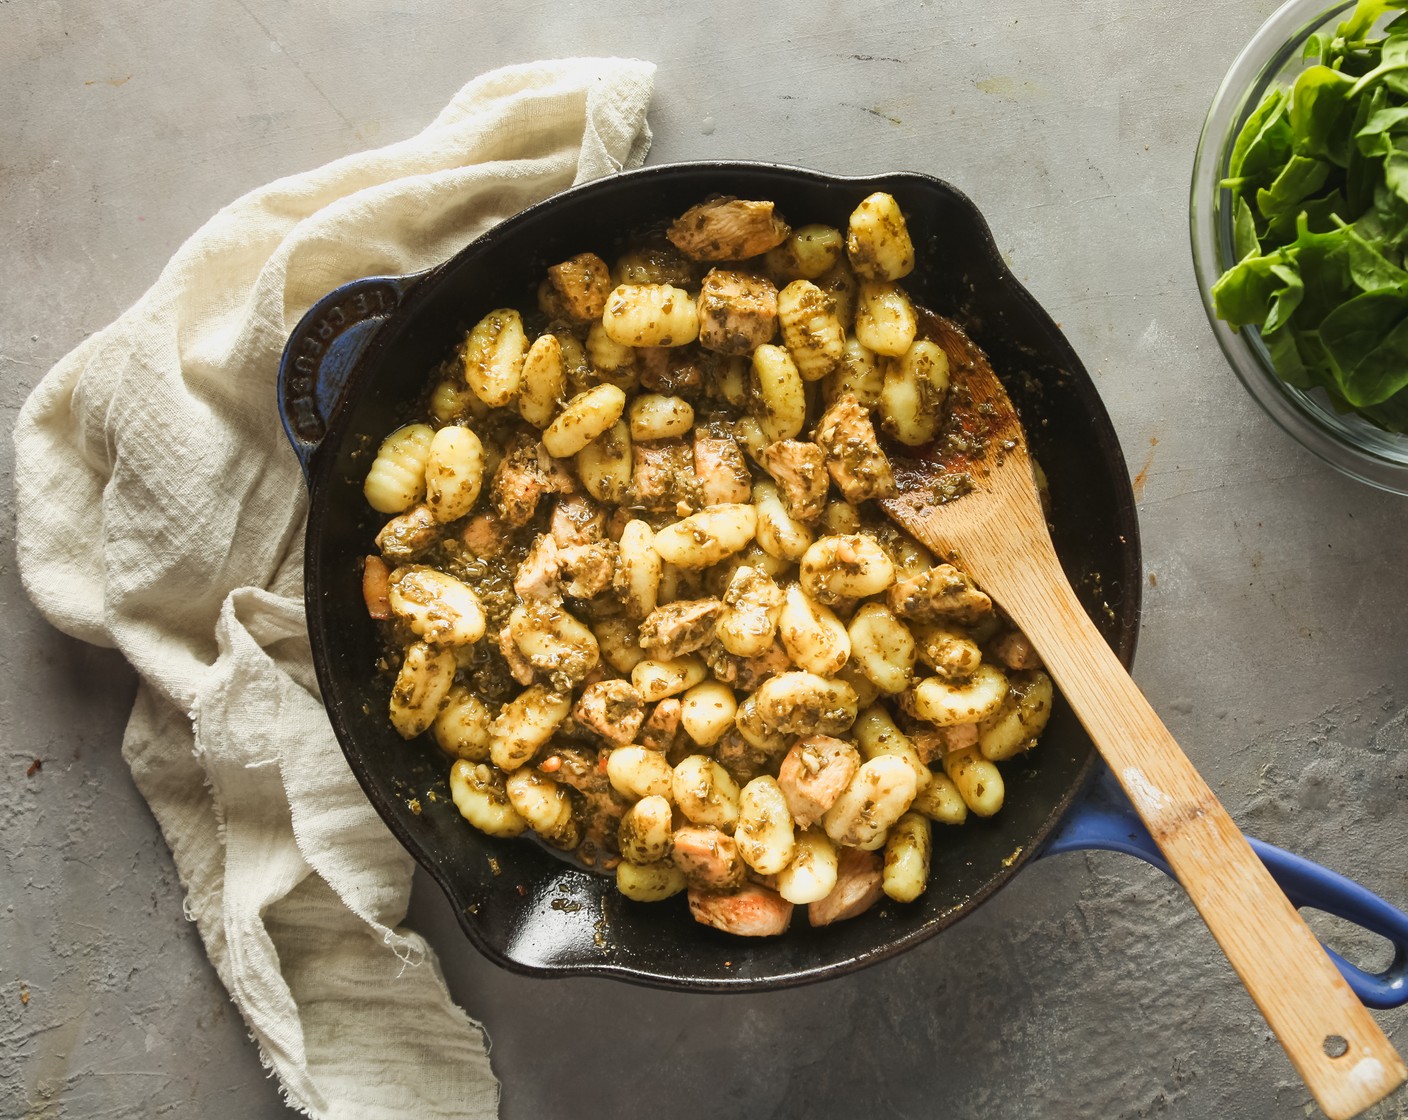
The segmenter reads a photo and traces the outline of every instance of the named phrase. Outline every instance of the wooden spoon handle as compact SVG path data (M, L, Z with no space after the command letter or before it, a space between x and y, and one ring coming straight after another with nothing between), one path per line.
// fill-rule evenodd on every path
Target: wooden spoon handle
M1054 573L1031 566L1026 577L1009 570L1003 587L989 586L1015 622L1032 639L1061 690L1080 719L1314 1097L1330 1120L1347 1120L1394 1091L1408 1072L1393 1046L1332 964L1319 942L1258 859L1220 802L1187 758L1087 616L1052 557Z

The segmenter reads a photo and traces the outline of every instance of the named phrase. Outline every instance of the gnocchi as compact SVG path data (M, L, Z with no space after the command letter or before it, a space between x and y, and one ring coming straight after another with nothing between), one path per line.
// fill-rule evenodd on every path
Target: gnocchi
M998 813L1006 796L1001 767L1035 745L1051 714L1055 690L1035 649L967 575L885 521L873 501L895 495L903 478L889 456L944 434L951 373L942 320L915 306L902 282L915 268L914 244L898 200L880 191L827 223L788 227L771 203L715 198L607 259L585 251L547 267L533 306L484 313L428 381L422 414L383 438L364 478L364 499L383 519L357 574L361 598L384 638L391 727L408 740L425 735L443 753L452 801L470 827L499 838L529 832L614 876L621 895L655 904L685 892L695 919L739 935L780 935L796 905L818 926L856 915L882 898L912 902L930 883L935 827Z

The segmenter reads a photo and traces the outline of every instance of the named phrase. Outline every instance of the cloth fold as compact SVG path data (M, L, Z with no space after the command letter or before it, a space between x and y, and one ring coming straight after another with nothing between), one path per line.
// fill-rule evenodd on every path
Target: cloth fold
M302 606L304 485L275 410L275 378L282 345L302 314L329 289L360 276L414 272L436 264L500 220L567 186L643 162L650 138L646 117L655 67L639 60L575 59L506 67L468 83L424 131L407 140L276 181L229 204L189 239L132 309L63 358L31 393L15 428L19 562L26 590L53 625L78 639L120 649L143 678L122 744L125 757L169 844L206 950L294 1109L318 1117L492 1117L498 1095L480 1029L450 999L431 949L401 925L409 899L412 862L366 801L337 746L316 689Z

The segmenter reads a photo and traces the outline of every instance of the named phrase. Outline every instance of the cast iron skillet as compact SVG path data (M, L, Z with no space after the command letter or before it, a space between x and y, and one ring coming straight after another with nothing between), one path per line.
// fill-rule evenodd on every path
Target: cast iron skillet
M690 920L682 896L654 906L631 903L616 894L613 877L586 872L534 842L488 838L462 822L447 793L448 762L428 738L405 744L387 722L387 681L376 673L377 639L362 602L359 571L381 522L362 498L361 483L381 438L410 418L434 366L451 354L469 326L490 307L535 307L535 288L547 265L589 249L610 260L622 234L677 215L713 193L772 199L791 222L841 225L858 201L878 189L895 195L907 216L920 266L904 283L917 301L962 323L988 354L1014 397L1051 487L1055 544L1081 598L1126 667L1132 660L1139 620L1141 569L1134 501L1119 443L1091 380L1060 331L1005 267L977 207L947 183L911 172L852 179L760 163L697 163L646 168L576 187L516 215L427 273L357 280L332 292L310 310L289 339L279 372L279 403L287 433L306 473L311 497L306 543L306 608L317 673L328 713L353 772L390 829L445 890L470 941L505 968L537 975L600 975L661 987L694 990L758 990L824 979L888 958L938 933L974 909L1040 853L1083 847L1117 848L1158 862L1157 851L1136 819L1095 775L1095 750L1068 708L1059 703L1037 751L1005 767L1007 804L995 818L937 831L930 889L913 905L883 905L858 918L816 931L800 912L785 937L759 940L728 937ZM1408 918L1349 881L1267 846L1258 846L1297 903L1314 903L1394 939L1397 953L1389 972L1376 977L1343 963L1362 998L1379 1007L1403 1001L1408 962Z

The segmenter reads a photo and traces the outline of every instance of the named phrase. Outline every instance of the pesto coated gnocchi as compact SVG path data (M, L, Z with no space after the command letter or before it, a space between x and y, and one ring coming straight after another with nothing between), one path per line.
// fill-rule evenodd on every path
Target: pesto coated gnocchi
M945 871L945 830L1000 811L1006 793L1000 767L1037 744L1056 697L1037 652L968 578L889 523L874 502L897 493L890 455L946 437L950 324L918 306L901 283L916 267L914 246L897 199L877 192L834 220L791 228L770 202L712 198L605 258L586 250L545 270L534 307L489 309L429 379L424 416L386 435L365 477L365 500L384 519L360 577L366 606L384 636L389 722L404 739L432 738L447 762L450 797L469 825L495 838L529 833L614 876L622 896L644 904L684 893L695 919L741 937L782 934L799 904L815 926L852 917L884 898L907 904Z

